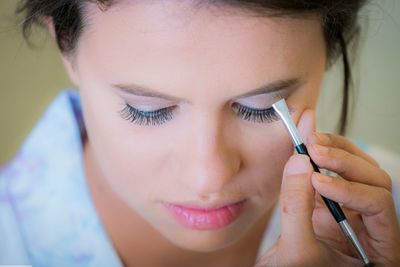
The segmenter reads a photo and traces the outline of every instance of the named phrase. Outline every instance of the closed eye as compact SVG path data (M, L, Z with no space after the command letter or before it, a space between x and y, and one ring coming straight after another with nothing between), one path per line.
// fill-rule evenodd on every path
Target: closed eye
M256 109L245 106L238 103L233 103L232 106L238 116L247 121L259 123L268 123L276 121L280 119L279 116L273 108L273 107L268 108L264 109Z
M177 106L172 106L156 110L146 111L140 110L128 104L126 104L124 108L119 112L122 118L136 124L141 125L147 126L152 125L152 126L159 125L163 124L173 119L174 116L173 111ZM236 115L242 119L247 121L259 123L270 123L279 120L279 116L272 107L264 109L256 109L248 107L238 103L233 103L232 107Z
M172 111L176 106L172 106L152 111L146 111L140 110L128 104L127 103L123 109L120 112L122 118L127 120L133 123L141 125L160 125L170 120L172 120L173 116Z

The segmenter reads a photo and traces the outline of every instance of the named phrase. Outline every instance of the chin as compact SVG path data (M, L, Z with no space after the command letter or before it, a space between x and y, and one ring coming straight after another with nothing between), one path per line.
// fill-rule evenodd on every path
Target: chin
M220 229L214 230L199 230L189 229L185 227L181 226L173 226L169 225L161 229L160 226L156 227L160 234L165 238L178 247L182 248L182 249L205 253L218 251L234 245L243 237L246 231L246 227L238 224L234 224Z
M241 235L237 233L233 232L227 233L221 233L221 230L217 231L196 231L191 230L187 231L181 232L172 236L171 234L175 232L171 232L164 236L174 244L179 247L183 249L188 250L199 252L212 252L224 249L233 245L239 240Z

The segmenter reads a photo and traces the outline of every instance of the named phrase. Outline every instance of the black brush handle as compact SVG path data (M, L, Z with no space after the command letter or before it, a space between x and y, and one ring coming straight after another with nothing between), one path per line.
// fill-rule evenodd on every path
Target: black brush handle
M371 262L366 264L365 263L364 267L375 267L375 264Z
M321 196L326 205L335 219L337 223L342 222L340 221L346 220L346 218L343 212L343 211L338 203L327 198L323 196ZM303 142L302 144L298 145L295 147L296 151L300 154L307 155L309 158L315 172L320 172L319 168L311 158L308 153L306 146L305 146Z

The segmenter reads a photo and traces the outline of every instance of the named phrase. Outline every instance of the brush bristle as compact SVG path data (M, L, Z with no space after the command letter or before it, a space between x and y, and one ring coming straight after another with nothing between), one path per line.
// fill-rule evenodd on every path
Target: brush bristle
M279 100L283 99L283 96L278 92L273 92L272 95L272 103L278 102Z

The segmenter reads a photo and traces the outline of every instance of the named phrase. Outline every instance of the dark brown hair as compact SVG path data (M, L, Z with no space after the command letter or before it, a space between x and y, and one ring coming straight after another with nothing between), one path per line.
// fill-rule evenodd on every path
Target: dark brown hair
M343 63L343 71L344 79L342 101L342 110L339 125L339 134L345 134L348 117L349 93L352 82L348 51L347 47L352 40L359 35L359 27L357 23L357 13L367 0L263 0L191 0L195 6L208 5L217 5L237 8L246 11L263 16L300 16L314 14L319 16L324 30L324 34L327 50L328 68L341 54ZM17 14L24 14L24 19L22 23L22 28L25 39L29 37L30 30L33 24L43 25L46 18L51 18L54 24L57 43L60 50L64 53L69 53L74 51L80 35L84 27L85 16L84 11L84 4L88 2L93 2L98 4L101 9L105 9L118 0L20 0L17 10Z

